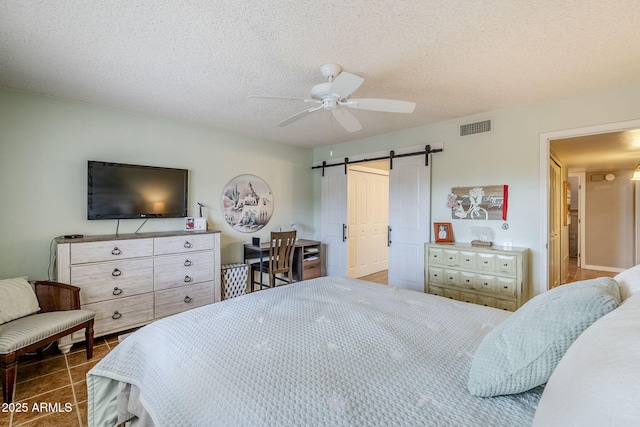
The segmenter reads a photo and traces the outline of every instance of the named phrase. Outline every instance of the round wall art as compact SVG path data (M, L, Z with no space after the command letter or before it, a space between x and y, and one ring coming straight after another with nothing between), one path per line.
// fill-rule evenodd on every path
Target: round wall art
M248 233L256 232L264 227L270 219L273 213L273 196L270 187L259 177L252 175L241 175L232 179L224 188L221 200L221 208L226 222L235 229L241 232Z

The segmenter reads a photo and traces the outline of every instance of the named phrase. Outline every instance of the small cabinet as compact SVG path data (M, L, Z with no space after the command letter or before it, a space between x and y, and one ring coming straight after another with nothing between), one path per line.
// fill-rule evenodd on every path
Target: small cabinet
M514 311L528 300L528 284L527 280L528 272L528 248L476 247L466 244L445 245L428 242L425 246L425 291L431 294L466 302L483 305L509 311Z

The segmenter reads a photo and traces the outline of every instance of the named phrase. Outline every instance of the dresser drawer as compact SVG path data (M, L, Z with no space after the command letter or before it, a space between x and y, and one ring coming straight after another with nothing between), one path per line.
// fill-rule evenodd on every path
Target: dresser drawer
M187 235L183 236L161 237L154 239L154 254L157 255L173 254L206 250L212 250L214 247L214 240L211 234L205 234L203 235Z
M430 294L444 297L444 289L441 287L436 286L428 285L428 293Z
M321 273L321 265L319 259L314 260L302 261L303 272L303 276L302 280L306 280L314 278L320 277Z
M213 280L213 251L207 251L205 252L189 253L177 255L158 257L154 258L154 290L160 290Z
M458 265L458 261L459 253L457 250L444 250L443 253L443 264L449 266L456 266Z
M495 255L491 254L477 253L477 269L483 271L490 272L494 272L494 267Z
M460 292L455 290L448 289L444 289L444 297L447 298L457 300L461 299L460 298Z
M495 309L496 308L507 311L516 311L516 303L515 301L507 300L496 299L495 305Z
M496 293L507 296L511 296L515 297L517 288L517 282L515 278L497 277L496 280Z
M429 271L429 282L438 283L444 283L444 272L442 268L436 268L430 267L428 271Z
M429 257L429 264L436 265L442 265L443 263L443 253L442 249L430 248L429 249L428 255Z
M153 293L150 293L136 296L84 305L82 308L96 312L94 327L95 336L101 336L114 331L120 331L135 327L152 321L154 316L153 297Z
M71 284L81 288L80 296L82 305L112 299L122 298L145 293L153 291L153 260L149 258L143 258L93 264L85 264L71 267Z
M155 317L157 318L169 316L174 314L194 308L213 303L214 299L213 282L208 282L195 285L183 286L183 287L161 291L155 293Z
M443 283L446 284L456 286L460 283L458 283L459 272L455 270L445 270L444 273L444 278Z
M460 271L458 275L458 286L465 288L471 289L475 289L476 279L476 274L472 272L462 271Z
M497 255L495 263L495 271L499 273L505 273L509 274L514 275L516 274L517 266L517 259L515 256L501 255Z
M480 274L477 278L476 287L477 290L488 293L493 293L495 289L496 285L496 276Z
M478 295L476 298L476 303L484 306L496 308L496 299L492 297L482 296Z
M475 269L476 265L476 254L472 252L464 251L460 251L459 255L458 256L458 265L461 267L468 269Z
M474 294L466 292L460 292L460 301L466 302L469 303L477 304L477 296Z
M151 256L153 255L153 239L139 239L91 242L75 243L70 246L70 261L71 265L78 264L106 261Z

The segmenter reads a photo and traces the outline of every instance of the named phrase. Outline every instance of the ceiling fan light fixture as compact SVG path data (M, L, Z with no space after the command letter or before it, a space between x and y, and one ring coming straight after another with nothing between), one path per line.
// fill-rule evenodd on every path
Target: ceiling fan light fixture
M323 109L332 113L337 122L348 132L352 133L361 130L362 126L356 117L348 109L355 109L394 113L412 113L416 107L414 102L386 99L369 98L351 99L350 96L361 86L364 81L362 77L343 71L341 66L337 64L326 64L321 67L321 71L327 81L313 86L310 91L311 99L277 96L270 96L250 95L251 98L297 99L305 102L321 104L317 107L310 108L292 115L275 125L281 127L286 126L316 111Z

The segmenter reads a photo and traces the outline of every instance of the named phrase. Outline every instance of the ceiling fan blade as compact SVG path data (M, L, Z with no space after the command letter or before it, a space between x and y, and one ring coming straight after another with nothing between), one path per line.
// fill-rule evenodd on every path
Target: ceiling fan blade
M340 105L345 105L351 108L396 113L412 113L417 105L413 102L396 100L368 98L362 98L360 99L350 99Z
M329 90L329 94L334 96L338 99L342 99L347 97L351 95L354 91L358 89L362 83L363 83L364 79L356 75L345 72L341 72L331 83Z
M362 125L360 123L352 113L347 110L342 108L339 108L332 111L332 113L337 122L346 130L351 133L356 132L362 129Z
M322 106L318 106L320 107L316 107L305 110L295 114L284 120L276 124L275 126L279 127L283 127L288 125L308 115L309 114L322 108Z

